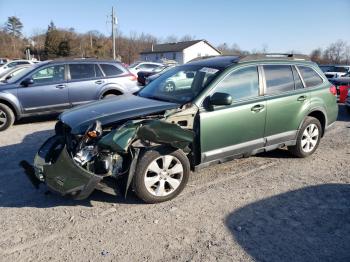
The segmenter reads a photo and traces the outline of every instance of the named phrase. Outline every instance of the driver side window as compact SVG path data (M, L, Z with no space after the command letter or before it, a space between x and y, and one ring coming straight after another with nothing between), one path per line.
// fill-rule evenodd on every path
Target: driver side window
M59 82L63 82L65 79L65 69L64 65L58 65L54 66L50 66L42 69L38 71L32 75L32 79L34 80L34 84L37 85L47 84L51 84Z
M256 97L259 95L259 84L258 69L255 65L250 67L243 68L235 71L226 76L217 86L215 91L218 92L230 94L232 97L233 101L246 99Z

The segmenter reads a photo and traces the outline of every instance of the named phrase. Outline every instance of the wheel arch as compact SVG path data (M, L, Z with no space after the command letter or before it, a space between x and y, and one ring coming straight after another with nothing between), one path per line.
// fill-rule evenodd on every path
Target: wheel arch
M310 110L308 112L301 122L298 129L300 130L301 127L304 122L306 117L313 117L319 120L321 124L322 130L322 138L324 134L327 126L327 115L325 111L322 107L318 107Z
M15 119L19 119L20 117L20 111L16 105L8 100L3 98L4 97L0 97L0 104L3 104L7 106L11 109L15 116Z
M102 90L101 91L99 97L99 99L101 99L105 96L109 94L119 95L123 95L125 93L122 90L122 88L115 86L109 86L111 87L107 87Z

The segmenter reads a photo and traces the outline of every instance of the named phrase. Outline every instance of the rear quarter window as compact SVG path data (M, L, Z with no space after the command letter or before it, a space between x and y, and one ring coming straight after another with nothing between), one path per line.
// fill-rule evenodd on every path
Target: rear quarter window
M100 64L101 67L106 76L116 76L120 75L124 73L122 70L115 66L110 64Z
M284 92L290 91L294 90L294 80L291 66L289 65L263 65L266 81L266 93L267 95Z
M71 78L72 80L76 80L89 79L93 78L100 77L102 76L102 72L101 74L100 70L96 64L90 64L84 63L82 64L71 64L69 65Z
M323 83L323 80L319 75L313 68L305 66L298 66L298 68L306 86L307 87L312 87L317 86Z

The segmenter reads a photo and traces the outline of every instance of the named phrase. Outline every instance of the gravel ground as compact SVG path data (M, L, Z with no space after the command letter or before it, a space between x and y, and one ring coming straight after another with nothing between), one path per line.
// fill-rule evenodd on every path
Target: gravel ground
M32 161L34 154L43 141L53 133L54 121L23 122L0 134L0 261L191 261L350 261L350 115L340 106L339 118L334 127L327 133L315 154L305 159L295 159L283 149L210 167L192 175L190 182L182 194L172 201L154 205L143 204L131 193L127 199L97 191L88 199L83 201L73 201L54 194L48 194L45 187L35 190L17 164L22 159Z

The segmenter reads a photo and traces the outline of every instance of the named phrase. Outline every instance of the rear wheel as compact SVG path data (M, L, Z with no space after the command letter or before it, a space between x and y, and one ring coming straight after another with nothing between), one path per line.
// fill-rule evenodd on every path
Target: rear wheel
M109 99L114 98L118 96L118 94L110 93L105 95L101 98L104 99Z
M319 120L313 117L307 117L304 122L298 134L296 145L289 148L292 154L296 156L301 158L306 157L314 153L318 146L319 145L322 133L322 128L320 123Z
M8 128L14 123L15 117L13 112L8 106L4 104L0 104L0 131L6 130Z
M133 188L137 196L147 203L156 203L166 201L175 198L184 188L188 180L190 172L190 165L187 156L180 150L160 148L158 149L146 151L139 160L136 170L133 182Z

